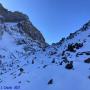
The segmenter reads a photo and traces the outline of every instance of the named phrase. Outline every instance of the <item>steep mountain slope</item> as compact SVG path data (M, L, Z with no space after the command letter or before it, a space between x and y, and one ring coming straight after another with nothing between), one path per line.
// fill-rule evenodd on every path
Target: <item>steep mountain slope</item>
M19 20L17 21L5 21L4 15L0 14L1 15L0 20L0 90L90 90L90 84L89 86L90 80L90 46L90 21L85 24L81 29L76 31L75 33L71 33L67 38L64 38L57 43L52 45L47 45L41 33L33 26L29 20L25 19L26 20L21 20L17 19L17 15L15 19ZM0 8L2 7L1 5Z
M28 17L28 16L22 13L17 11L13 12L9 11L2 6L2 4L0 4L0 22L2 23L6 22L4 23L11 23L9 22L16 23L17 23L17 26L18 28L23 30L27 35L33 39L38 41L42 46L43 47L45 47L47 45L43 36L39 30L35 27L33 26Z

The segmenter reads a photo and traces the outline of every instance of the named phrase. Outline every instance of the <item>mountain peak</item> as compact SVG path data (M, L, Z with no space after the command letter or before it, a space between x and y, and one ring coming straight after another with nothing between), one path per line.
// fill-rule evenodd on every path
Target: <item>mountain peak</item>
M9 9L4 8L2 4L0 2L0 15L1 15L5 18L5 22L17 22L25 20L25 21L29 19L27 15L17 11L13 12L8 10Z

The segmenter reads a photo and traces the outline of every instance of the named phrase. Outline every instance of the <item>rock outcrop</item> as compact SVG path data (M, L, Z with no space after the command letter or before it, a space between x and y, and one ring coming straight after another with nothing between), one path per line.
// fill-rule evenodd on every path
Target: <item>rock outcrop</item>
M37 40L40 44L42 48L43 47L47 46L47 45L43 36L39 30L31 23L28 16L22 13L17 11L13 12L6 9L1 5L3 4L0 4L0 22L8 22L6 23L11 22L13 23L14 22L18 23L18 27L21 27L26 34L28 34L29 38L30 36L33 40Z
M0 15L0 21L1 19L0 28L0 90L90 90L90 21L87 23L80 29L75 32L70 34L67 38L63 38L57 43L52 44L45 48L41 48L46 46L45 40L44 38L38 29L33 26L31 22L27 18L23 19L19 19L18 15L16 15L14 20L11 20L12 17L7 18L8 13L9 13L13 16L14 13L9 11L6 9L1 5L0 6L0 13L1 11L7 14L4 15L2 12ZM24 14L20 14L21 17Z

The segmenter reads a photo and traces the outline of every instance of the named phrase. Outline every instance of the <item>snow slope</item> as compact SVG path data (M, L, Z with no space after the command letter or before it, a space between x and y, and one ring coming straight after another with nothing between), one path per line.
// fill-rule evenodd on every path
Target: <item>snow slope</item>
M23 31L23 29L21 29L16 25L19 23L11 23L7 22L9 23L4 23L0 24L0 90L90 90L90 64L90 38L90 22L86 23L82 28L74 33L70 34L67 38L63 39L59 42L55 44L49 46L45 48L42 48L37 40L34 40ZM84 61L88 59L88 63L87 61Z

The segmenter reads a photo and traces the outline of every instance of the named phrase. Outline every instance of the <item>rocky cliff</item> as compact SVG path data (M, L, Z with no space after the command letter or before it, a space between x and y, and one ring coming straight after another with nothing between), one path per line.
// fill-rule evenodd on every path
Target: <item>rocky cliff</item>
M41 47L45 47L47 45L43 36L39 30L31 23L27 15L26 15L22 13L17 11L13 12L9 11L9 10L4 8L1 3L0 5L0 21L6 23L17 23L18 27L23 30L26 34L34 40L37 40L41 45Z

